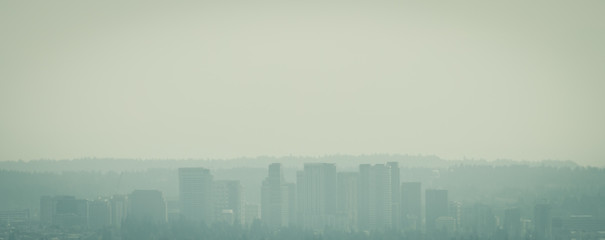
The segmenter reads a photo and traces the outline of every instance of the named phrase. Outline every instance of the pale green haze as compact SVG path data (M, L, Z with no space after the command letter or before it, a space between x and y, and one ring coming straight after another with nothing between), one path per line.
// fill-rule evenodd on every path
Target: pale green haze
M481 158L492 160L501 158L534 161L548 159L571 160L587 165L605 165L605 1L328 1L13 1L0 1L0 160L65 159L85 157L146 158L227 158L264 155L283 156L291 155L316 156L327 154L434 154L446 159Z

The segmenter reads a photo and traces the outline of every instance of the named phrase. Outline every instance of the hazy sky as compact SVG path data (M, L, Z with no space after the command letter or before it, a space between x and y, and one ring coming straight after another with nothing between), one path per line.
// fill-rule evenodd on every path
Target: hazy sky
M178 2L74 1L0 1L0 160L94 157L170 158L222 158L265 155L303 155L383 153L434 154L447 159L470 158L532 160L552 159L573 160L583 164L605 165L605 1L421 1L205 1Z

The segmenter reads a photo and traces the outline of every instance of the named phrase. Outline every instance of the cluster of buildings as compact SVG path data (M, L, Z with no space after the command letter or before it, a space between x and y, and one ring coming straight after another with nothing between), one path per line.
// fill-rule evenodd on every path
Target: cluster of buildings
M217 221L223 221L230 224L237 223L241 224L250 223L255 219L259 218L259 205L244 204L241 184L237 181L213 181L204 174L207 170L199 168L191 169L181 169L180 202L175 204L166 201L161 191L155 190L136 190L127 195L116 195L105 198L100 198L93 200L79 199L73 196L43 196L40 200L40 225L45 226L51 226L74 230L95 230L107 227L120 227L128 220L157 224L161 224L185 218L191 221L210 224ZM245 218L247 212L249 219Z
M100 198L93 200L79 199L73 196L43 196L40 200L40 224L44 226L54 226L69 229L100 229L104 227L113 226L120 227L127 216L133 218L142 219L158 223L167 221L166 202L160 191L154 190L135 190L131 194L125 195L116 195L105 198Z
M179 200L181 216L190 221L201 222L208 224L215 222L223 222L231 224L238 223L238 224L247 225L251 224L254 220L259 218L259 206L255 204L247 204L244 197L242 184L237 180L213 180L213 177L209 170L204 168L181 168L178 170L179 178Z
M539 240L552 239L563 234L580 239L588 232L597 233L604 230L605 222L601 219L586 215L571 216L565 219L553 218L551 206L545 202L533 205L533 218L527 218L520 208L508 208L498 215L491 206L478 203L462 203L448 200L448 190L438 189L423 189L421 182L401 182L398 162L382 164L361 164L356 172L338 172L334 163L308 163L296 173L296 182L286 182L281 163L269 164L267 175L262 183L260 205L246 203L242 183L237 180L214 180L210 170L205 168L178 168L179 192L179 202L168 203L159 190L136 190L127 195L119 195L91 200L78 199L72 196L43 196L40 200L40 225L76 229L98 229L108 226L120 227L127 219L159 223L185 219L193 222L209 224L219 222L249 226L254 220L259 220L268 228L297 227L322 232L326 227L344 231L396 230L431 235L436 239L447 239L455 236L470 235L481 238L512 239L529 238ZM29 211L0 212L0 221L28 221Z
M271 228L293 226L320 231L327 227L347 231L396 229L407 230L422 230L425 222L427 231L439 228L449 227L453 230L456 223L449 210L448 191L438 189L427 189L424 203L421 182L401 182L398 162L390 162L385 164L360 164L358 172L337 172L335 164L327 163L307 163L302 170L297 172L295 183L286 182L281 163L269 164L267 176L262 183L261 191L260 214L257 205L246 205L242 193L242 187L239 181L214 181L210 171L204 168L179 168L180 212L187 220L209 223L217 221L236 222L250 224L251 220L259 217L265 225Z
M275 163L269 166L268 175L262 185L261 196L261 220L270 227L297 226L308 229L321 230L327 226L347 231L386 229L419 229L422 225L422 203L421 184L417 182L400 182L400 170L397 162L391 162L384 164L360 164L358 172L337 172L335 164L325 163L305 163L303 170L297 172L296 183L289 183L284 180L281 164ZM447 190L430 189L426 191L427 227L432 229L439 217L448 216L447 204L448 206Z

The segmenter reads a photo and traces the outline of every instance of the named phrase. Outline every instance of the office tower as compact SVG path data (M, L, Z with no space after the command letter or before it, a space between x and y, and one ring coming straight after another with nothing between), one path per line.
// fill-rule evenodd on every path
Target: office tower
M261 189L261 218L268 227L273 228L277 228L283 226L288 226L289 215L288 212L289 208L288 203L289 203L288 196L288 187L284 181L283 174L280 163L274 163L269 165L267 178L263 181Z
M303 204L305 195L303 194L304 190L304 175L305 177L304 171L300 170L296 172L296 182L297 187L296 192L297 198L296 203L297 201L296 212L296 220L295 225L298 226L303 226L304 220L303 222L304 211Z
M560 219L559 218L560 224L558 231L570 232L574 232L578 233L582 235L586 235L586 233L596 233L601 232L601 235L605 235L605 219L603 218L596 217L592 215L570 215L568 218ZM555 228L554 218L553 221L553 232ZM554 232L550 235L557 236Z
M223 221L227 220L225 217L229 209L233 219L227 222L242 224L245 220L245 212L243 211L244 203L242 188L240 181L230 180L228 181L224 180L222 181L215 181L213 186L214 196L214 203L215 215L217 219L221 218Z
M111 212L111 206L110 202L106 199L98 199L89 202L89 227L94 230L97 229L101 229L108 226L112 225L111 219L112 221Z
M55 197L56 206L53 218L53 225L68 227L77 226L84 227L88 226L88 210L89 205L87 200L81 199L77 199L72 196L64 196L62 197Z
M521 239L522 228L521 217L521 210L518 208L507 208L509 209L505 209L504 216L504 230L506 233L507 239L512 240L517 239Z
M462 205L460 202L454 201L449 201L448 210L448 216L453 217L451 218L455 220L455 227L454 229L450 229L451 231L458 230L459 226L461 222Z
M232 209L223 209L215 216L215 220L218 222L221 222L226 223L231 225L235 223L235 215Z
M25 209L21 210L1 210L0 213L0 226L8 226L6 225L15 226L21 224L28 224L30 221L30 213L29 209Z
M288 221L290 226L292 226L297 225L298 221L298 215L297 217L298 210L298 206L297 185L294 183L286 183L286 184L288 188L288 208L289 219Z
M180 208L180 201L178 200L167 200L167 218L168 222L175 222L179 221L184 217L181 215Z
M427 189L425 193L425 203L426 211L425 209L426 217L426 229L427 233L435 232L436 228L436 220L440 217L444 216L448 216L448 194L447 190Z
M359 173L351 172L341 172L337 174L338 193L337 198L337 213L340 218L339 222L342 222L342 228L346 230L353 230L357 229L358 207L358 193L359 177Z
M470 204L465 204L462 206L461 213L461 221L458 225L458 229L459 228L461 232L468 233L472 233L476 232L477 218L475 212L476 211L474 205Z
M43 196L40 201L41 205L41 220L43 225L52 225L62 227L79 227L83 228L88 227L88 201L81 199L77 199L72 196L57 196L53 197L47 196Z
M449 216L439 216L435 221L435 227L433 231L427 232L427 236L430 236L429 239L441 239L445 240L447 239L451 239L455 231L456 227L456 221L453 217Z
M250 226L254 220L260 219L260 214L259 207L257 204L253 204L247 203L244 208L245 216L245 226Z
M212 176L209 170L204 168L179 168L179 195L181 206L181 212L186 219L198 222L203 222L208 225L212 224L215 212L214 209L212 193Z
M448 216L439 216L435 221L435 228L442 231L445 231L445 233L450 234L454 232L456 228L456 221L454 217Z
M496 229L497 225L496 222L496 218L492 208L490 205L482 204L475 204L475 212L477 215L478 223L477 230L478 235L482 238L491 238L493 233Z
M409 230L420 230L422 225L422 217L421 182L403 182L401 188L401 194L402 218L404 229Z
M370 214L370 195L369 197L370 191L370 174L371 164L360 164L359 169L358 206L359 210L358 211L358 228L361 230L369 230L370 222L369 224Z
M156 190L134 190L128 197L129 201L129 205L128 218L138 221L148 221L158 223L163 223L167 221L167 217L166 202L161 192Z
M360 164L359 213L359 226L361 230L382 229L392 227L392 200L391 171L390 166L383 164L377 164L372 166L367 164Z
M461 213L461 221L458 227L464 232L470 232L475 233L478 237L483 238L492 238L492 235L496 229L496 219L491 207L484 204L477 203L472 205L463 205Z
M54 211L55 207L53 197L49 196L42 196L40 199L40 221L41 225L45 226L49 226L52 225L52 218Z
M533 225L532 220L523 218L521 220L521 226L522 230L521 231L521 235L523 238L527 238L527 236L533 233Z
M391 210L391 223L394 229L399 229L401 226L401 201L400 184L401 186L400 177L400 170L398 162L388 162L386 165L390 168L391 182L391 205L392 203Z
M125 195L113 195L110 200L111 208L111 215L112 221L111 219L112 225L113 225L119 228L120 227L127 216L127 211L128 207L127 198Z
M534 224L535 240L548 240L553 238L551 234L552 228L551 209L550 205L545 203L540 203L535 205L534 210Z
M302 195L300 205L302 210L303 228L320 230L327 225L331 225L335 222L336 206L336 168L334 164L324 163L306 163L301 178L302 182L296 182L302 188L301 193Z

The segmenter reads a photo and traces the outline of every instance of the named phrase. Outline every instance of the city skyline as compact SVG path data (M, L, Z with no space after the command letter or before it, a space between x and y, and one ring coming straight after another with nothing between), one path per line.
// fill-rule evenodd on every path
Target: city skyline
M461 1L322 0L140 1L0 0L0 240L34 239L125 240L284 240L584 240L605 239L605 0Z
M68 192L40 195L22 202L34 202L38 207L27 207L27 203L18 203L18 207L0 204L0 236L78 236L85 239L111 238L138 239L159 235L168 236L215 234L230 239L238 239L254 232L263 231L270 234L292 231L326 237L338 234L345 238L360 234L366 239L374 239L377 234L387 234L406 239L444 240L469 238L509 240L520 239L544 240L565 239L589 239L593 236L603 237L605 217L604 193L602 168L562 165L557 167L542 165L461 165L446 167L410 167L400 162L360 163L355 170L343 170L332 163L308 162L296 168L284 171L281 163L276 162L264 166L255 180L245 180L247 176L232 174L216 177L222 171L239 171L235 169L210 169L205 166L147 169L148 176L128 177L142 172L126 172L125 179L142 179L138 184L129 183L129 189L99 192L103 185L114 186L113 183L83 171L84 182L74 184L94 193L94 197L83 197L80 187L68 187ZM72 178L79 172L65 173L56 175ZM28 173L28 179L38 174L48 177L50 173ZM287 181L285 175L296 175L293 181ZM0 169L0 173L16 174L20 173ZM256 175L250 167L245 174ZM8 195L0 200L20 197ZM572 180L559 179L567 174ZM258 198L250 196L250 190L256 193ZM29 196L36 196L37 191L31 191ZM91 179L95 180L93 184L85 183ZM519 186L515 180L526 184Z

